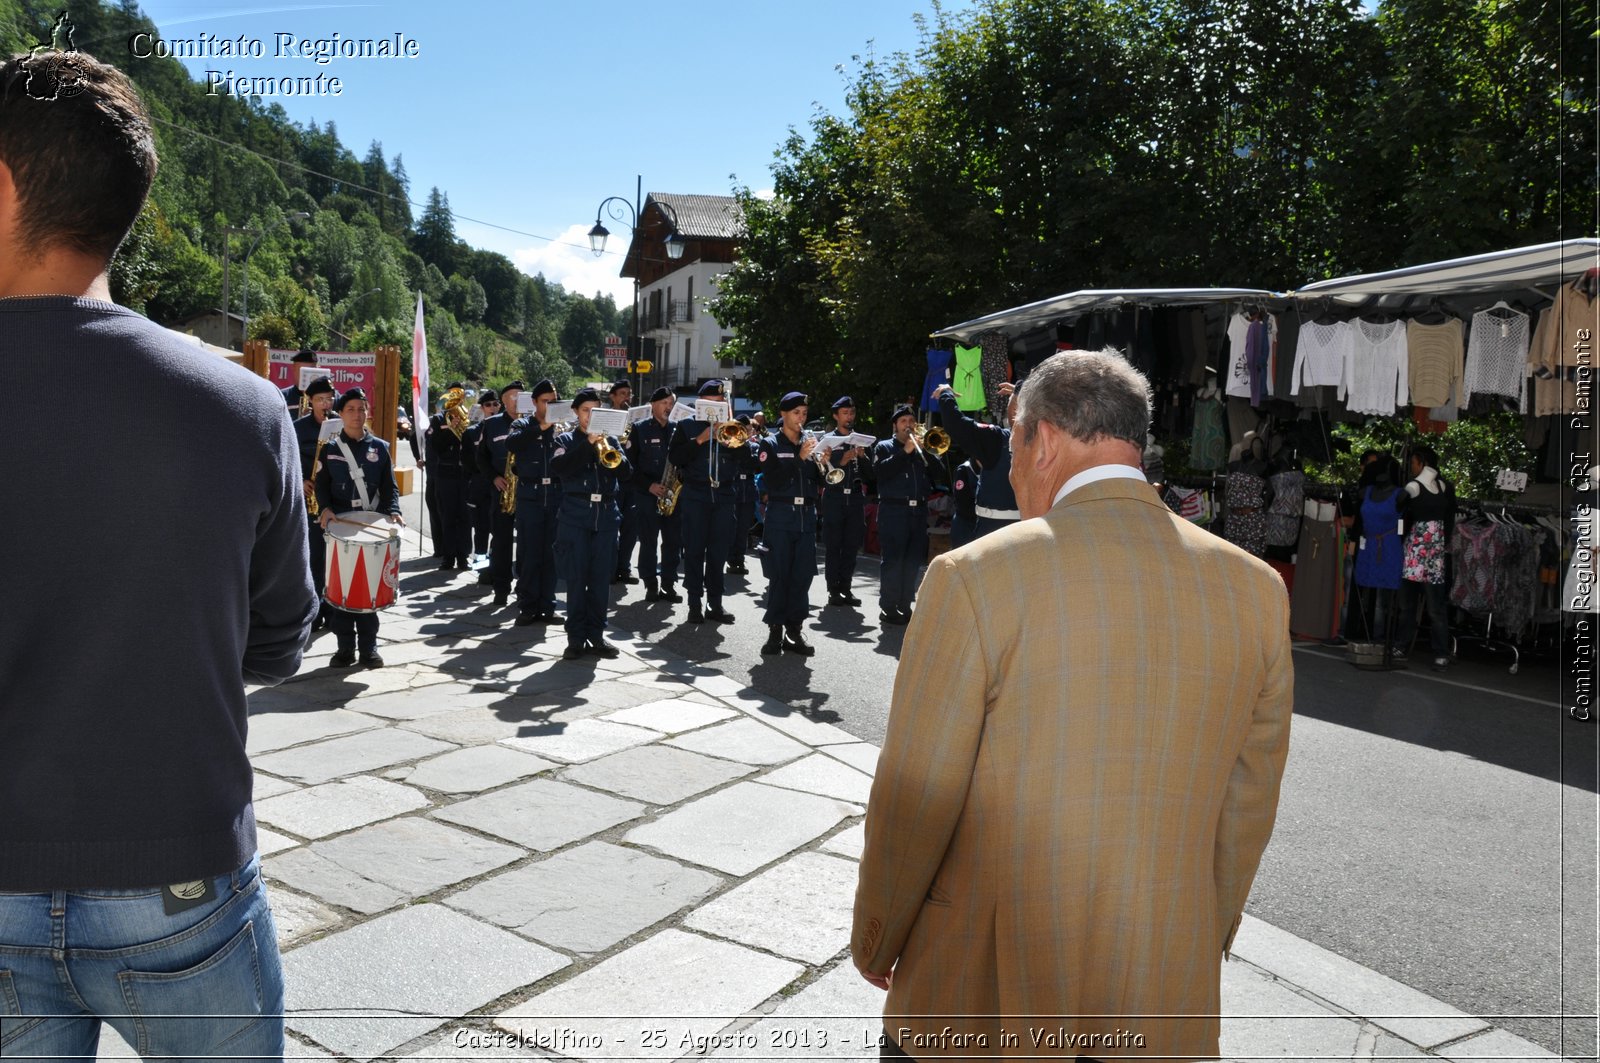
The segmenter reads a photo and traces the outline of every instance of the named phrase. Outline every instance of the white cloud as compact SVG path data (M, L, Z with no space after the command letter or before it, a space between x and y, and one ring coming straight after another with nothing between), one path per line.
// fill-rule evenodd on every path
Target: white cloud
M631 305L633 289L632 280L619 275L627 245L626 232L613 232L607 243L607 252L598 258L589 250L587 233L591 225L577 224L567 228L552 241L532 246L518 246L507 252L519 269L530 275L543 274L547 280L558 283L570 292L592 297L597 291L611 294L619 307Z

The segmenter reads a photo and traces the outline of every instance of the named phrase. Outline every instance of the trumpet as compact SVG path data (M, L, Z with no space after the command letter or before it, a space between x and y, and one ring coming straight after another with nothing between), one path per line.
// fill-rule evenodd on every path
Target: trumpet
M817 445L814 450L812 458L816 465L822 478L827 485L834 486L844 481L846 474L844 469L832 466L828 456L828 452L823 450L821 446L821 437L819 436L814 438Z
M620 447L625 445L631 433L632 428L630 424L618 441L617 445L612 445L608 437L603 437L596 445L597 456L600 464L607 469L617 469L623 461L623 455Z
M748 426L734 420L728 420L715 425L713 440L725 447L736 448L745 446L755 437L756 431L752 426Z

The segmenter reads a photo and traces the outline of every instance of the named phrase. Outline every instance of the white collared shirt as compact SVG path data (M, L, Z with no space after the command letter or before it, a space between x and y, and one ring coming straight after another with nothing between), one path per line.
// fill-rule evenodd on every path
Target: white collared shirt
M1144 472L1137 467L1123 464L1105 464L1091 467L1080 472L1069 479L1056 494L1052 503L1052 507L1074 491L1097 481L1120 478L1135 479L1145 483L1147 479Z

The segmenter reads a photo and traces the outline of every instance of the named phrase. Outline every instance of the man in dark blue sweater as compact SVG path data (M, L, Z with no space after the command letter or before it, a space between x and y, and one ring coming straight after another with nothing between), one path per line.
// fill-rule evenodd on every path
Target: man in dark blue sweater
M11 502L0 526L0 557L7 561L0 629L0 1012L34 1018L2 1020L5 1054L93 1058L103 1019L148 1056L277 1058L284 1050L282 977L273 922L260 876L247 741L246 682L275 684L297 671L316 607L307 555L306 508L294 433L278 389L111 302L107 265L141 209L156 169L155 147L147 112L126 75L79 52L37 50L0 64L0 394L23 395L45 379L92 385L117 398L95 413L95 432L77 444L39 447L15 433L0 448L0 479ZM182 419L150 420L153 408L183 410Z

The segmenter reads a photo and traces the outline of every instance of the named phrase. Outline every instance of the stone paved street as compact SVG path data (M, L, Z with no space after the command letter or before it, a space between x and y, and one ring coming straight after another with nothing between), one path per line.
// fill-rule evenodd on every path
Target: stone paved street
M503 626L463 582L410 595L383 619L384 670L336 672L325 666L332 639L321 636L303 673L285 686L252 694L251 732L265 868L285 956L292 1057L346 1059L873 1058L883 996L855 974L846 950L864 808L877 747L651 644L618 633L619 660L560 662L560 631ZM1249 916L1223 974L1223 1052L1232 1059L1555 1058L1524 1040ZM101 1058L133 1055L108 1030Z

